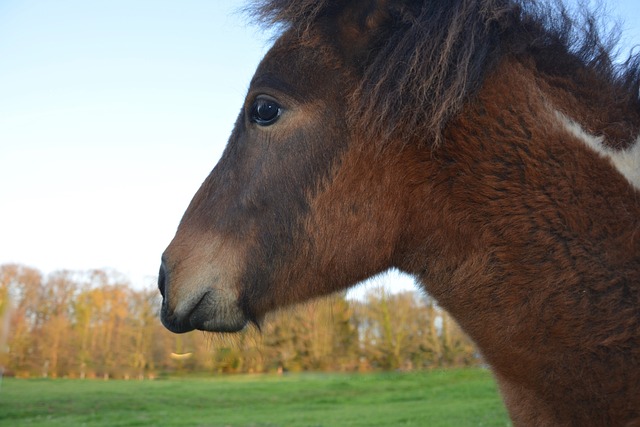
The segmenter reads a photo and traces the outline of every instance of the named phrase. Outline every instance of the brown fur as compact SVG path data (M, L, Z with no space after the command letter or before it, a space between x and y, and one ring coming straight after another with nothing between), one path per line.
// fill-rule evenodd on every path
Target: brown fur
M488 1L276 0L261 3L262 18L285 25L283 33L259 66L224 155L193 200L163 258L159 286L163 295L162 322L175 333L191 330L236 331L249 322L259 324L265 312L342 289L393 266L413 275L457 320L478 345L495 374L515 425L619 426L640 424L640 200L638 192L608 160L595 153L561 124L556 113L562 112L594 135L604 135L609 147L626 148L639 141L640 115L638 58L632 58L621 68L612 65L607 44L600 41L593 18L587 17L581 33L562 6L555 14L533 2ZM253 103L265 96L276 101L283 111L275 123L265 127L252 120Z
M482 83L485 75L498 60L506 55L533 56L546 74L558 78L555 83L585 96L582 101L593 101L609 93L604 105L616 116L607 123L620 122L620 114L628 114L635 104L637 122L637 107L640 76L639 56L632 57L622 66L615 66L609 53L615 49L616 33L601 35L599 19L585 11L574 17L560 1L530 0L511 1L500 0L401 1L268 0L256 2L253 12L262 23L279 24L296 33L302 43L319 46L334 42L333 29L318 28L328 20L333 25L332 16L342 13L342 36L336 39L344 43L342 58L358 69L359 81L353 96L353 109L348 112L354 127L368 128L368 136L388 138L402 133L408 137L418 135L440 142L442 129L466 100L475 93ZM376 27L365 21L367 17L375 16ZM583 84L600 83L595 87Z

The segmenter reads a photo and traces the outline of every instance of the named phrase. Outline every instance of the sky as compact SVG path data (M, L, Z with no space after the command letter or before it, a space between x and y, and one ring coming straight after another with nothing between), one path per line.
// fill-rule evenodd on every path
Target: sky
M114 269L129 276L135 286L148 286L155 281L161 254L173 236L188 202L220 157L241 106L253 72L272 41L272 35L252 25L240 11L244 2L225 0L54 0L0 0L0 264L15 262L35 267L46 273L60 269L83 270L97 268ZM625 49L640 41L640 0L623 0L608 3L609 14L623 19ZM411 278L394 274L379 280L401 289L411 288Z

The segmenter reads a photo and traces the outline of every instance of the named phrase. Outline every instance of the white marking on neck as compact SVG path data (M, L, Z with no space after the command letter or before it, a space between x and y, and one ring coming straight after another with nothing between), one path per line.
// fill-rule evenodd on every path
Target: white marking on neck
M595 136L589 133L578 123L557 110L556 109L555 113L560 122L566 130L602 157L610 160L613 165L635 188L640 190L640 136L626 150L617 150L604 145L604 136Z

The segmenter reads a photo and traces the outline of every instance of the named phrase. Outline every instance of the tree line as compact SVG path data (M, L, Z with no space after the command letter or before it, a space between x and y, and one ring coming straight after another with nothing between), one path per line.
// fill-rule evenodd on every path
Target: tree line
M208 334L196 331L180 335L169 333L160 323L158 313L161 302L156 288L137 289L120 273L104 270L80 271L58 271L45 276L38 269L16 264L0 265L0 367L6 375L26 377L119 378L152 378L160 375L193 372L224 373L254 373L296 371L334 371L407 370L476 364L480 362L477 350L452 319L427 296L417 292L387 293L379 289L370 291L361 299L348 299L341 294L281 311L267 317L259 332L254 327L238 334Z

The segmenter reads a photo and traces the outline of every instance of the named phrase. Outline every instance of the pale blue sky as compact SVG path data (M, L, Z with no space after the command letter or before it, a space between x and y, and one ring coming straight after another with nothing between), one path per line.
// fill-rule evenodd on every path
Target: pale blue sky
M129 275L138 284L154 281L161 252L168 243L192 195L215 164L224 147L256 65L268 47L271 36L250 25L237 10L244 4L238 1L185 0L175 1L149 0L0 0L0 263L21 262L48 271L62 268L77 269L111 267ZM640 0L627 0L610 3L611 14L625 19L627 47L640 40Z
M243 100L251 75L268 45L268 35L249 25L237 10L241 3L229 1L47 0L0 0L0 263L12 261L30 264L44 270L113 267L136 278L156 275L161 252L168 243L189 200L220 155Z

